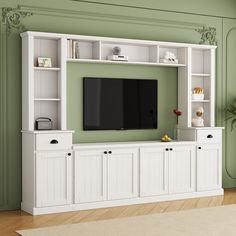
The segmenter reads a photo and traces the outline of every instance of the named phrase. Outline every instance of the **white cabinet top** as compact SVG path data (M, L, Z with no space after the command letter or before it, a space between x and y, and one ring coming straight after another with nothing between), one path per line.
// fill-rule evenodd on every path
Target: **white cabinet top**
M94 41L100 41L104 43L118 43L123 44L121 43L128 44L144 45L148 46L157 45L165 47L180 47L178 48L185 47L190 47L198 49L208 49L217 48L217 46L213 45L192 44L186 43L168 42L160 41L142 40L136 39L116 38L105 37L93 36L80 35L68 34L55 33L39 32L31 31L27 31L22 33L21 34L22 39L24 37L31 36L41 38L39 37L45 38L58 39L63 38L76 40L80 40L89 41L87 40Z
M87 148L91 149L97 148L101 149L108 148L115 148L124 147L122 148L129 147L155 147L178 146L185 145L183 146L190 145L196 145L196 142L192 141L179 141L163 142L156 140L158 141L145 141L127 142L115 142L97 143L88 143L74 144L73 147L74 150L81 149L87 149Z

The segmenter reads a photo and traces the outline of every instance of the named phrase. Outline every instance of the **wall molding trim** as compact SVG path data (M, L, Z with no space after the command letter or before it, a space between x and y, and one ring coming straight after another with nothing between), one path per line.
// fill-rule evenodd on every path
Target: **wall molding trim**
M14 30L20 31L24 31L25 29L25 27L21 21L23 18L28 17L33 15L33 13L25 11L22 11L18 6L17 8L3 7L2 10L2 24L4 24L8 27L6 27L7 30L7 34L9 34Z
M7 57L7 43L6 28L7 27L2 24L0 26L1 41L0 39L0 158L0 193L0 207L3 207L7 205L7 201L8 191L6 191L7 187L7 139L6 141L7 135L7 61L6 63Z
M228 77L228 44L229 37L232 32L236 30L236 27L230 28L226 35L226 52L225 50L226 55L225 60L226 58L225 67L225 93L224 98L225 96L225 102L224 106L228 105L227 104L228 99L227 95L228 93L227 89L228 89L227 83L229 78ZM225 166L226 174L227 174L229 178L236 180L236 176L232 175L229 170L228 167L228 150L225 145ZM227 143L227 138L228 140L227 133L227 124L228 122L224 120L225 128L225 143Z
M84 19L93 20L106 21L119 23L127 23L131 24L155 26L166 27L178 28L194 30L198 27L203 27L204 25L196 22L192 23L187 21L166 20L155 18L129 16L125 16L117 14L112 14L96 12L83 11L71 10L51 8L41 7L33 7L26 5L20 5L18 6L20 10L30 12L35 15L42 15L62 17L76 19Z
M201 36L201 42L200 40L199 44L206 44L213 45L217 45L216 36L216 28L214 27L207 27L203 26L202 28L195 29L196 33L197 31Z
M194 12L180 11L171 10L156 8L149 7L137 6L128 5L122 4L112 3L102 2L87 0L71 0L69 1L80 3L94 4L101 5L117 7L121 7L137 9L145 10L156 11L167 12L172 13L176 13L189 15L204 16L217 18L232 19L236 19L235 17L230 17L217 15L207 14L203 14Z

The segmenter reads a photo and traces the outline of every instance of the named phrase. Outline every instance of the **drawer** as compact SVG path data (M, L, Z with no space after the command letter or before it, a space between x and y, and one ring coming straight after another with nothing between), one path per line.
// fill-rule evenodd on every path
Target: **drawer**
M70 133L56 133L52 134L36 134L36 150L56 150L71 149L72 145L72 134Z
M202 143L221 143L222 139L222 130L214 130L211 129L207 130L197 130L197 142Z

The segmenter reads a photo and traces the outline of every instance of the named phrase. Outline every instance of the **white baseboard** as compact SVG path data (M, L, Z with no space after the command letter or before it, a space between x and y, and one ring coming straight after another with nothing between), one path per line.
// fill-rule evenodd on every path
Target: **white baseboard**
M140 204L156 202L170 201L173 200L188 199L202 197L217 196L225 194L223 189L216 189L218 190L207 191L195 192L178 194L168 195L157 196L147 197L141 197L129 199L116 200L108 201L104 201L88 203L74 204L59 206L47 207L35 208L26 204L22 203L21 205L21 209L33 215L37 215L55 213L66 212L82 210L94 209L121 206L127 205Z

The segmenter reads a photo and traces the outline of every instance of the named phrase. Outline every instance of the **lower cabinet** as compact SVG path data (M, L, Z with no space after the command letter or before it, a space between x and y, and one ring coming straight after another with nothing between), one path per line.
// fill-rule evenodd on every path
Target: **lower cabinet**
M171 194L186 193L195 191L195 165L196 167L195 160L195 146L179 146L181 147L177 147L169 148L169 193Z
M140 151L140 196L142 197L160 195L169 193L168 192L168 152L164 149L166 148L161 147L159 148L153 147L151 148L141 148Z
M173 146L175 145L165 148L166 147L157 148L141 148L140 153L140 196L143 197L149 196L160 195L171 193L171 194L192 192L195 191L195 146Z
M222 165L221 162L221 145L217 144L199 144L197 148L197 191L204 191L217 189L221 188Z
M55 206L70 204L72 203L72 169L71 171L72 163L72 154L67 151L56 151L54 152L37 152L36 155L36 207L40 207Z
M122 149L97 150L79 150L75 151L74 159L75 193L75 203L79 203L94 202L98 201L119 199L132 198L138 196L138 176L137 172L138 168L138 149L120 148Z

